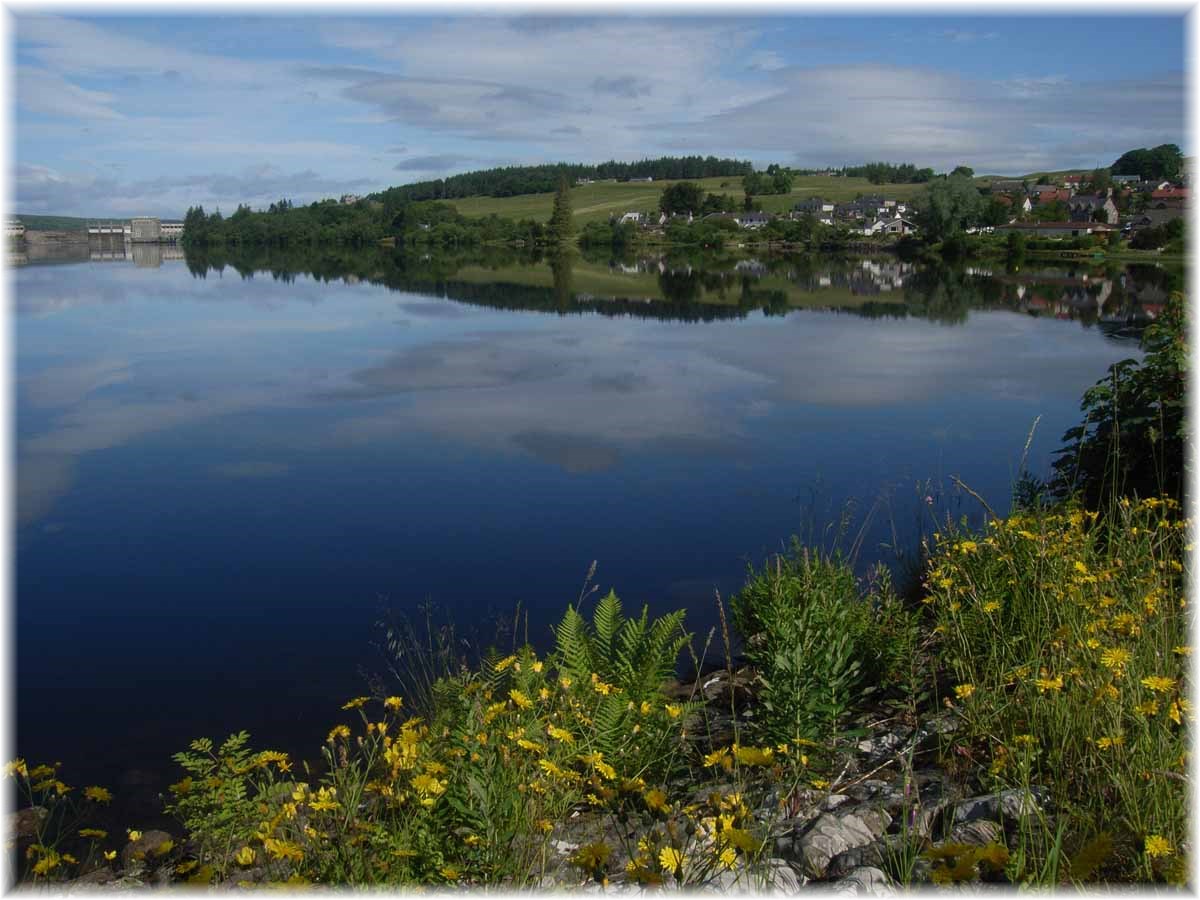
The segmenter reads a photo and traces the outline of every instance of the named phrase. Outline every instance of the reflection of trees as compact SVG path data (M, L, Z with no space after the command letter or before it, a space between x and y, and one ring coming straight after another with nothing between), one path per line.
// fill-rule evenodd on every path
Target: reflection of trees
M560 247L549 259L549 263L553 278L553 288L555 300L560 309L567 309L573 298L572 284L573 264L572 254L569 249Z
M960 324L966 321L969 309L982 305L983 297L980 288L980 279L961 270L945 266L931 266L912 273L906 280L904 286L904 297L910 313L943 324Z

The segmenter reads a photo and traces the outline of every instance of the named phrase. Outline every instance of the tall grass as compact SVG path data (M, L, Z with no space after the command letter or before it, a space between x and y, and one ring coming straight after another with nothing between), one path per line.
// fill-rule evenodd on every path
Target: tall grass
M1055 849L1079 852L1105 833L1112 837L1112 851L1102 866L1088 867L1100 875L1141 880L1178 877L1187 836L1187 724L1192 719L1188 700L1189 608L1183 589L1183 550L1187 523L1173 499L1150 498L1138 501L1120 500L1106 517L1070 505L1026 511L991 521L983 534L952 527L936 536L926 596L941 640L940 659L952 675L954 700L968 727L961 746L985 782L995 788L1041 785L1049 790L1062 835L1028 834L1023 876L1035 877Z

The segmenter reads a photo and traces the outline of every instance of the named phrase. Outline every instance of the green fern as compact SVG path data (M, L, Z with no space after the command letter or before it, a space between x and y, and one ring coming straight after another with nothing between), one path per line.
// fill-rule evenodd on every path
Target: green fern
M597 604L591 625L570 605L555 631L557 663L563 671L582 682L594 674L619 688L628 699L639 702L659 696L663 683L674 674L679 654L691 636L683 630L685 611L678 610L650 622L648 608L644 606L639 619L625 618L619 598L612 591Z

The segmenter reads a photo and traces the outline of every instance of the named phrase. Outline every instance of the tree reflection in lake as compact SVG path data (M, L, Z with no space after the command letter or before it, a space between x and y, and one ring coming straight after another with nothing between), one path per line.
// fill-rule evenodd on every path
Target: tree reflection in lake
M301 273L323 281L366 281L400 291L427 293L460 303L566 314L595 313L667 320L704 321L746 317L754 312L777 316L802 308L832 310L868 317L916 317L947 325L961 324L972 310L1000 309L1078 321L1087 328L1098 324L1112 336L1135 337L1137 329L1156 316L1171 291L1182 288L1183 270L1150 265L1117 266L988 264L930 265L881 256L864 259L799 255L750 257L679 250L658 254L556 252L548 258L530 248L486 247L467 255L432 254L390 249L366 251L338 247L234 250L216 248L188 251L187 266L200 279L231 266L243 279L265 273L287 282Z

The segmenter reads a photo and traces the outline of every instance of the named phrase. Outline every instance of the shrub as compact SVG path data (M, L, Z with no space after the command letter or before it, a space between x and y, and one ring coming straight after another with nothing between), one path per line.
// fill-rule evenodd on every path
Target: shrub
M1160 318L1145 331L1141 345L1146 354L1141 364L1131 359L1113 364L1107 377L1085 393L1081 406L1086 421L1064 433L1065 446L1058 451L1052 487L1061 498L1078 492L1089 509L1106 509L1114 497L1129 494L1146 497L1162 493L1178 498L1182 496L1186 425L1185 388L1187 369L1187 352L1183 296L1173 292Z
M885 573L878 570L865 594L847 561L793 544L792 553L775 557L759 573L752 570L749 582L731 601L735 623L745 639L747 657L757 670L763 714L760 725L765 737L780 741L827 738L862 697L865 687L894 683L908 672L918 641L917 617L904 609Z

